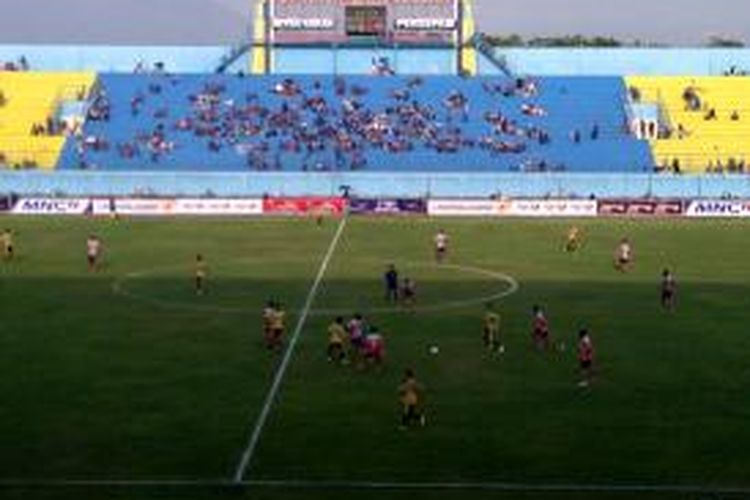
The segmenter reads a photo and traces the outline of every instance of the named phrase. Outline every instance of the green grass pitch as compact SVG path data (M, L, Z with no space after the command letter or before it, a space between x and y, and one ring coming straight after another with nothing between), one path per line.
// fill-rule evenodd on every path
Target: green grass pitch
M389 219L350 218L323 278L244 479L280 483L276 486L233 488L218 483L231 480L282 357L262 347L260 311L267 297L281 299L289 311L289 336L338 225L298 219L237 220L101 220L4 217L1 224L16 231L17 258L0 266L0 498L225 498L457 498L469 495L480 498L700 498L683 491L575 491L577 485L692 486L750 494L750 224L744 222L611 220L576 221L584 232L585 246L573 256L561 250L569 221ZM361 311L385 332L388 353L384 369L359 371L325 362L326 328L336 311ZM405 367L413 367L427 390L428 426L399 432L396 388ZM381 275L388 262L417 281L420 311L388 310L383 301ZM580 326L590 327L597 350L598 376L589 390L576 387L575 333ZM485 298L501 294L494 304L501 315L507 352L494 360L482 351L480 328ZM566 343L566 350L537 353L530 345L530 308L535 303L545 306L555 340ZM679 284L679 311L665 314L659 307L659 275L665 265L675 270ZM632 238L637 264L627 276L613 271L612 254L620 237ZM106 248L103 269L92 275L85 267L85 238L92 231L102 236ZM432 235L443 226L452 238L448 266L435 266L431 251ZM192 289L193 259L199 251L209 262L208 294L197 298ZM364 483L449 483L456 488L366 490ZM487 491L481 485L568 485L561 491ZM60 486L62 480L155 481L153 485ZM193 488L155 483L198 480ZM439 355L429 355L430 345L440 346Z

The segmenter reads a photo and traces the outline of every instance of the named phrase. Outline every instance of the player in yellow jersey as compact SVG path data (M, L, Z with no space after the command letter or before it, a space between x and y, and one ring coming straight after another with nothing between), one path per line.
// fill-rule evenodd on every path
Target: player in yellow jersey
M503 353L505 350L501 337L500 328L500 315L493 310L491 304L487 304L486 311L483 320L483 342L486 350L491 353Z
M8 260L12 260L14 256L14 243L13 245L14 234L11 229L5 229L0 237L2 241L3 254L3 258L7 261Z
M196 254L195 271L195 288L196 294L200 296L204 295L205 291L205 282L207 277L208 271L208 267L206 262L201 254Z
M617 270L623 273L629 272L633 266L633 248L629 238L622 238L615 252L615 260L614 265Z
M281 350L283 342L283 337L285 330L285 312L280 304L276 303L270 318L270 333L267 344L267 347L272 350Z
M344 318L339 316L328 327L328 338L327 357L329 362L335 362L344 363L346 356L344 345L347 334L344 323Z
M405 372L403 381L398 388L399 401L402 409L401 424L400 428L404 430L412 426L417 425L424 426L426 421L423 404L423 398L424 388L417 380L413 370L407 369Z
M566 253L574 253L580 248L581 244L581 232L578 226L573 226L568 230L565 248Z
M271 323L273 316L275 312L275 305L273 301L269 300L266 304L262 311L263 337L264 341L267 346L271 343Z

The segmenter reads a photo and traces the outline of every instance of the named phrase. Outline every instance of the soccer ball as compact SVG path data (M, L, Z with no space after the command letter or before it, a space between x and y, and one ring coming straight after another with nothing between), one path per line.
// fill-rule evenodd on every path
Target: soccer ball
M433 345L429 347L429 352L431 355L435 355L439 354L439 348L437 345Z

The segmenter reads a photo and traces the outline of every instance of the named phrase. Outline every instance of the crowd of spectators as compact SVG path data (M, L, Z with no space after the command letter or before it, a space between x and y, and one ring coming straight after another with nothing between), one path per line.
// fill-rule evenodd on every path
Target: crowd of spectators
M395 71L391 65L389 58L385 57L378 57L372 59L371 64L371 74L378 76L391 76L395 75Z
M744 77L750 75L749 71L743 68L738 67L737 65L732 65L724 72L724 76L733 76Z
M720 159L715 162L709 162L705 170L706 173L713 174L722 174L726 173L733 174L737 173L741 174L747 172L747 166L744 158L737 159L735 158L730 158L723 162Z
M30 70L30 66L26 57L22 55L15 61L0 61L0 71L17 72L28 71Z
M546 146L555 141L568 141L574 144L599 139L601 131L597 123L590 124L589 133L572 130L569 137L556 137L543 125L550 112L540 103L540 85L535 79L527 78L484 82L480 91L484 93L478 123L470 122L472 99L459 87L450 89L440 98L420 92L425 83L421 76L398 81L384 99L368 99L371 90L359 80L351 82L341 76L327 82L302 82L289 77L270 84L265 90L250 86L243 96L224 78L208 78L185 94L184 105L174 106L173 99L183 82L178 76L150 75L146 86L130 95L129 112L134 119L145 116L152 125L127 140L119 140L112 146L122 159L145 159L157 164L190 142L202 144L209 153L231 152L244 157L247 168L261 171L282 169L284 156L291 154L302 156L302 170L359 170L367 167L369 154L376 151L398 154L419 150L450 154L473 150L487 152L492 155L517 155ZM114 111L106 87L100 86L94 94L87 118L93 122L109 122ZM77 148L80 164L87 165L86 152L109 151L111 141L103 135L81 135ZM549 165L540 153L541 160L517 159L517 169L538 171L566 169L562 164ZM486 110L487 97L494 107Z
M67 132L67 124L63 122L56 120L51 116L49 116L44 123L33 123L30 130L30 135L35 137L44 136L54 136L63 134Z
M744 158L730 158L725 161L719 159L715 161L709 161L704 170L705 174L744 174L748 172L748 166ZM655 172L660 173L680 174L684 172L681 160L676 157L665 161L655 167Z

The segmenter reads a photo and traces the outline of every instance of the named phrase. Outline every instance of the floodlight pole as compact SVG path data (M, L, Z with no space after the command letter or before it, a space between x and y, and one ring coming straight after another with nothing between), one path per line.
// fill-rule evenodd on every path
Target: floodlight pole
M464 43L463 28L463 0L455 0L455 11L457 23L457 38L456 42L457 58L456 57L457 65L457 74L462 76L464 68L464 52L463 47Z

